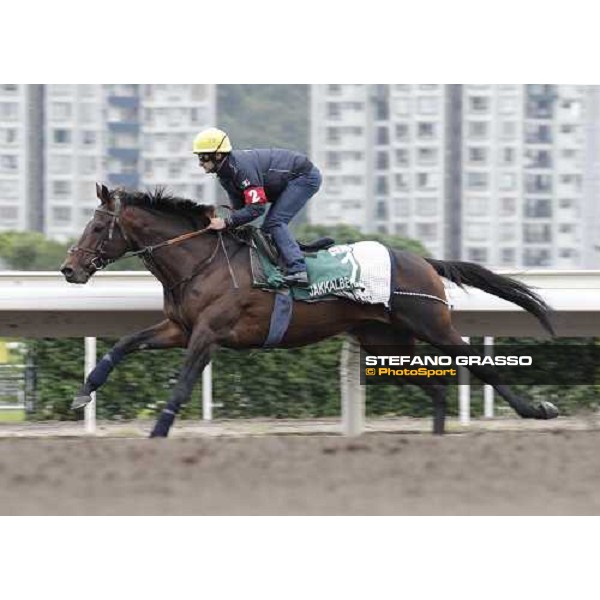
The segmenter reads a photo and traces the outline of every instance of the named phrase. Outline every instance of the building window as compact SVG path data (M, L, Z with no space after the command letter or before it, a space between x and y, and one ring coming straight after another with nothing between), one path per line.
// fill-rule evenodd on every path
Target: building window
M526 112L527 118L534 119L550 119L553 115L553 102L551 97L528 97L526 105Z
M79 159L79 172L83 175L94 175L97 170L97 160L95 156L81 156Z
M573 234L575 230L575 228L573 224L561 223L559 226L559 233L564 234Z
M540 223L526 223L523 228L524 238L524 242L529 243L549 243L551 240L551 225Z
M339 128L335 127L328 127L326 130L327 135L326 139L328 144L338 144L341 140L341 133Z
M468 121L468 137L474 139L480 139L488 137L488 129L489 131L488 123L484 121Z
M18 157L15 155L0 155L0 170L4 172L12 172L18 170L19 163L18 162Z
M376 140L376 145L389 145L389 129L386 127L377 127Z
M80 118L83 123L90 123L95 121L97 117L98 113L97 105L92 103L82 103L80 106Z
M18 90L18 84L1 84L0 87L0 91L4 94L16 94Z
M488 253L487 248L475 247L468 247L467 250L467 260L477 263L487 263Z
M70 224L71 220L71 213L72 215L71 207L65 206L53 206L51 213L52 217L52 221L55 225L60 226L65 226Z
M54 129L52 138L54 143L58 145L65 145L71 143L71 131L67 129Z
M500 128L500 135L502 139L509 140L515 139L517 132L517 123L513 121L502 121Z
M69 181L61 180L57 180L52 182L52 196L59 198L69 197L71 194L71 184Z
M527 123L525 130L526 143L541 143L548 144L552 143L552 130L550 125L544 124L537 124Z
M567 248L561 248L559 251L559 257L562 259L577 259L578 257L578 253L575 249Z
M501 223L498 230L499 234L499 238L500 242L513 242L516 238L516 226L512 223Z
M397 217L404 217L409 216L410 212L410 202L408 198L395 198L394 201L394 215Z
M516 160L516 149L512 147L503 147L500 151L500 164L504 166L510 166L515 164Z
M550 150L527 150L525 154L526 160L525 166L528 168L534 168L538 169L545 168L552 168L552 156Z
M397 116L405 116L409 115L410 111L410 100L407 98L397 98L393 100L394 106L394 111Z
M70 95L74 93L74 86L69 84L52 84L48 87L50 88L50 92L52 96L65 96Z
M576 174L565 174L560 176L560 181L561 185L565 185L570 186L577 192L581 191L581 176Z
M407 173L398 173L394 175L395 181L395 188L400 191L406 191L410 188L409 181L409 177Z
M438 214L438 202L437 198L417 198L415 203L416 213L419 216L434 216Z
M376 219L381 220L387 220L388 216L387 206L385 202L383 201L378 201L376 207Z
M531 218L552 218L552 205L550 199L532 199L530 198L525 200L525 216Z
M389 192L389 188L388 181L387 177L381 176L376 177L376 195L383 195L387 196Z
M13 121L17 120L18 116L18 104L14 102L0 102L0 121Z
M484 147L469 147L467 153L468 151L468 162L478 164L483 164L487 163L488 159L488 149Z
M18 206L8 206L4 205L4 206L0 205L0 223L5 224L8 222L14 222L18 220Z
M502 173L500 177L499 188L502 190L508 191L515 190L517 186L517 181L515 173Z
M436 123L430 122L419 122L417 125L417 137L421 139L430 139L435 137L437 132L436 129Z
M475 172L467 172L467 188L474 190L480 190L487 189L489 180L487 173Z
M561 133L566 134L573 134L577 132L577 126L572 124L562 124L560 128Z
M516 263L516 252L515 248L503 248L501 251L501 255L500 259L503 266L514 266Z
M18 198L19 192L18 181L12 179L7 180L0 180L0 199L14 199Z
M327 106L327 118L334 120L341 119L341 110L340 103L334 102L328 102L326 106Z
M327 152L326 157L326 164L328 168L332 169L336 169L340 168L341 164L341 158L339 152Z
M483 113L489 111L490 105L490 101L489 97L485 96L470 96L469 99L469 107L471 112L479 113Z
M504 217L508 217L516 215L516 198L510 197L504 197L500 199L500 216Z
M342 92L342 86L338 84L329 84L327 87L328 94L331 95L340 95Z
M489 224L487 223L471 223L466 225L466 239L470 241L483 241L488 240L490 235Z
M436 164L438 160L439 153L437 148L427 147L422 147L417 149L417 163L420 165L427 165Z
M524 262L523 260L525 266L544 266L542 267L550 266L551 257L549 249L527 248L524 252Z
M552 175L548 174L527 174L525 177L525 185L527 193L552 193Z
M561 209L570 210L577 209L577 202L575 199L569 198L563 198L559 200L559 206Z
M376 169L381 170L385 170L389 169L389 153L384 151L382 153L381 151L376 153Z
M0 144L4 146L10 146L16 144L18 139L18 133L17 129L11 128L0 128Z
M397 149L395 152L395 158L396 166L409 166L409 155L407 149Z
M50 173L55 174L61 174L63 175L71 172L72 166L72 160L71 156L55 155L49 157L49 167Z
M438 178L437 173L417 173L417 189L422 190L428 190L432 191L438 189Z
M67 102L53 102L51 106L51 113L52 119L57 120L64 120L71 119L72 115L72 104Z
M437 223L418 223L416 226L416 234L417 238L425 242L430 241L436 240L437 236Z
M512 114L516 112L517 106L517 98L513 96L502 96L499 100L499 105L498 109L501 114Z
M407 141L409 138L409 127L407 123L397 123L395 127L395 136L397 141Z
M488 198L482 197L467 197L466 202L466 211L469 216L482 216L488 214L489 208L489 202Z
M436 97L425 96L417 98L417 112L424 115L431 114L436 114L438 110L439 106L438 98Z

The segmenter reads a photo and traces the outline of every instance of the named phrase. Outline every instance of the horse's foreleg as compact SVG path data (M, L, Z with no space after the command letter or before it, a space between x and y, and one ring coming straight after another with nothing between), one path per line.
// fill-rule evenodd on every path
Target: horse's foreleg
M186 347L187 337L178 325L172 321L166 320L157 325L120 339L115 345L98 363L86 379L73 402L71 408L75 409L83 407L91 401L91 393L100 388L107 380L113 369L129 354L135 351L145 349L164 349L176 347Z
M214 341L214 335L210 328L202 326L195 329L188 347L184 364L173 392L172 396L165 409L161 412L150 437L167 437L170 429L182 405L189 399L194 385L198 377L210 360L211 347Z

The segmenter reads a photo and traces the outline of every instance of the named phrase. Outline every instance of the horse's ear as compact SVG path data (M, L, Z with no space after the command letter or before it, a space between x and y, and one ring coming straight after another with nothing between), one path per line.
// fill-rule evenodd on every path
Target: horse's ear
M96 190L97 196L100 200L102 204L107 203L110 199L110 193L106 185L96 183Z

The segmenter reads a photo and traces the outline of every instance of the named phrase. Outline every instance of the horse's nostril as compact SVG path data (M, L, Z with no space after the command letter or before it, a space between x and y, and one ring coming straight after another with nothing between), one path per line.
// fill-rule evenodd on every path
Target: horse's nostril
M68 267L65 267L61 269L62 274L66 277L68 278L72 276L73 276L74 272L72 268Z

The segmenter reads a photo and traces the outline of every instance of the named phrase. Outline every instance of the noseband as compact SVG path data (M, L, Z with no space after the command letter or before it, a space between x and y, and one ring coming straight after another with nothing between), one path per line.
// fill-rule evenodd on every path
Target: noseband
M69 248L68 254L72 254L79 252L93 256L89 264L97 271L104 269L110 264L119 259L113 259L109 258L104 255L104 246L112 240L116 225L124 238L128 243L129 241L118 220L120 211L120 200L116 199L117 212L110 211L102 208L97 208L93 214L99 213L106 214L112 217L111 221L109 225L108 235L102 239L96 248L92 249L74 245Z

